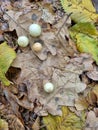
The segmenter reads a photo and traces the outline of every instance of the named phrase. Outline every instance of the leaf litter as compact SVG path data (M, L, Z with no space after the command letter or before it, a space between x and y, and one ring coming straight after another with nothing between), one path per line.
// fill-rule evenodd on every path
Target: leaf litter
M15 129L20 130L30 129L35 130L46 127L48 130L52 129L55 130L60 128L61 130L66 129L78 129L78 130L83 128L85 124L85 117L87 124L92 117L88 115L93 111L88 112L87 119L84 111L90 109L89 106L93 109L97 111L96 107L97 101L97 89L96 85L93 89L93 84L88 85L86 78L90 83L91 79L96 82L97 78L97 70L93 63L95 59L97 63L97 53L93 52L93 60L91 55L84 53L80 55L75 46L74 42L70 38L69 30L68 29L71 25L71 19L63 13L61 7L61 15L59 12L53 13L53 7L50 7L50 1L45 1L45 5L42 1L29 3L28 1L19 1L12 3L14 7L3 7L9 10L4 13L3 18L8 21L9 25L9 31L11 32L15 29L18 36L25 35L29 37L30 41L30 45L26 48L17 47L17 42L15 44L16 48L17 56L12 64L13 70L17 68L21 70L19 74L14 79L12 76L13 88L11 85L7 88L1 84L0 87L0 97L2 97L0 101L0 114L2 118L6 119L11 129L17 128ZM91 23L92 19L88 17L91 12L87 14L84 9L85 14L83 19L86 23L79 23L73 29L73 33L72 37L76 35L78 41L79 39L77 34L80 28L81 35L88 35L92 36L94 40L96 40L97 34L96 28L91 24L87 23L89 21ZM41 25L42 29L42 33L40 37L36 38L32 38L28 33L28 29L29 25L36 22ZM52 82L55 87L54 92L49 94L44 91L43 87L46 82ZM42 52L37 53L32 50L32 44L37 41L42 43L43 47ZM92 32L84 27L85 24L92 28ZM95 23L97 15L93 13L92 17ZM43 117L43 123L41 124L39 116ZM81 21L81 18L77 19L75 16L75 21L77 22ZM55 1L53 4L54 8L55 6L59 2ZM68 17L66 25L61 25L66 21L66 17ZM96 116L93 115L95 122L97 122ZM90 128L96 124L91 123ZM81 7L87 6L82 2L83 6ZM83 50L80 52L89 52ZM83 75L85 76L85 80L83 80ZM58 11L60 6L57 5ZM80 37L81 41L85 40ZM62 115L67 112L69 112L66 114L64 116ZM91 9L95 12L94 8ZM67 107L61 107L65 105ZM89 5L91 4L89 0ZM9 73L7 77L9 78ZM44 118L43 116L48 116ZM15 8L15 4L17 5ZM90 48L93 46L92 44ZM11 74L10 69L9 72ZM17 38L16 36L16 42Z

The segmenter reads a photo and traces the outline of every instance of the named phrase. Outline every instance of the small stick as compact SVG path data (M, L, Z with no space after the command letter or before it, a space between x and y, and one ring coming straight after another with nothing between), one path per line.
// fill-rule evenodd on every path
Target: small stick
M64 22L58 31L56 35L57 37L63 27L65 25L66 25L67 20L68 20L72 13L72 12L69 14L68 14Z

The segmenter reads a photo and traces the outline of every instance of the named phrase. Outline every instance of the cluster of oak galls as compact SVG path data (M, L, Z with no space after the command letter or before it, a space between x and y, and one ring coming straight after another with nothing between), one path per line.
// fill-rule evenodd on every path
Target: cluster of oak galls
M42 31L41 26L38 24L31 24L29 27L29 32L31 36L36 37L40 36ZM19 46L23 47L27 47L29 43L29 40L27 36L20 36L19 38L18 36L18 41L17 42ZM50 93L54 91L54 87L53 83L49 82L48 82L46 83L45 83L43 87L45 92ZM40 52L42 49L42 44L38 42L36 42L32 45L32 49L36 52Z

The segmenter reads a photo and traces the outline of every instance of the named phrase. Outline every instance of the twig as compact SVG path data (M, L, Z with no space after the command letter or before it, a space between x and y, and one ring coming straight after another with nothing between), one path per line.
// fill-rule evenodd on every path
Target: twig
M72 13L72 12L69 14L68 14L64 22L58 31L56 35L57 37L63 27L65 25L66 25L67 20L68 20Z

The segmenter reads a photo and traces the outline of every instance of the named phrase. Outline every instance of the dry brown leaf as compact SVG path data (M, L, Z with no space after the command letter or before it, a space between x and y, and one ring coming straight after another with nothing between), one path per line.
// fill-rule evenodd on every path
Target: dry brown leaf
M10 92L7 88L6 90L5 88L4 93L9 103L11 104L12 108L12 109L17 116L21 118L21 116L18 110L19 106L23 106L21 107L31 110L33 110L34 106L32 102L30 102L26 96L22 96L24 97L22 99L18 99L18 97Z
M27 92L24 94L23 92L24 96L21 101L15 95L13 96L15 100L18 104L19 105L27 109L31 109L34 108L34 111L37 112L42 115L47 114L47 111L52 114L55 115L61 115L62 113L60 107L62 105L70 106L74 106L74 101L79 98L78 97L78 93L82 92L86 89L86 84L81 82L80 78L79 77L83 72L85 70L84 65L84 61L77 63L74 58L72 59L68 57L68 56L72 57L74 53L74 50L72 46L70 46L65 36L69 39L69 35L67 27L70 23L70 18L67 22L65 27L65 25L61 28L63 23L65 23L66 19L65 16L60 22L59 24L54 24L56 25L49 29L51 30L44 30L43 28L42 34L38 39L29 37L30 39L30 46L37 40L41 40L43 43L43 48L41 52L37 53L31 50L27 50L17 54L17 57L14 62L12 66L22 69L20 74L17 78L16 82L18 85L22 83L26 84ZM35 21L41 25L42 24L40 20L43 16L42 12L37 9L35 11L34 9L30 10L30 7L29 9L24 11L22 10L19 12L12 11L6 12L14 19L24 28L28 31L28 26L33 22L34 22L31 18L32 14L37 14L38 19ZM53 83L55 87L55 88L54 92L49 94L45 92L43 88L44 82L49 82L49 81ZM20 29L20 27L17 27L15 21L14 24L12 19L9 19L10 27L10 29L15 28L17 32L18 36L24 34L28 35L28 32ZM40 106L39 104L35 109L33 105L33 104L35 100L36 99L39 102ZM44 19L46 23L51 21ZM43 105L43 109L41 109L40 105ZM48 14L50 17L50 12ZM59 32L60 27L61 29ZM15 24L14 28L13 27Z
M98 99L98 84L96 84L93 89L92 92L93 93L94 93L95 97L96 95L97 101Z
M80 81L79 76L83 71L83 65L76 65L76 66L72 63L67 64L67 60L66 55L64 59L63 51L58 51L56 56L48 55L48 57L46 61L42 62L39 60L29 51L29 52L24 54L24 53L19 54L13 64L14 67L18 67L21 68L21 73L18 79L17 78L17 83L19 84L26 81L28 78L32 86L30 86L27 84L25 84L29 87L27 87L28 91L28 96L29 100L34 101L35 97L40 101L40 103L45 105L45 106L42 111L42 112L48 110L48 112L54 115L61 114L60 108L59 110L58 107L60 105L74 106L74 102L78 97L78 93L85 91L86 85ZM45 80L53 82L54 86L55 86L55 90L53 93L49 94L45 93L43 89L43 84ZM28 63L27 61L28 58ZM38 112L38 107L37 110ZM37 69L38 68L40 69Z
M97 100L96 96L92 91L88 93L87 97L87 101L88 101L90 105L92 105L96 104Z
M28 30L29 26L33 23L31 22L35 22L35 21L33 21L31 17L33 13L34 14L37 14L36 17L37 17L37 21L36 22L39 23L40 25L39 20L41 17L41 12L37 10L31 11L31 10L26 13L26 14L23 12L16 12L11 10L6 13L10 16L9 18L6 14L4 17L10 22L9 23L10 30L12 30L16 29L16 31L18 36L24 35L28 36L30 41L30 45L32 46L32 44L36 41L36 37L35 39L30 36ZM35 55L37 55L40 60L45 60L47 57L49 51L52 55L56 55L56 49L55 47L57 43L57 41L55 41L55 37L54 32L51 31L50 33L48 29L47 33L45 30L45 32L43 31L41 36L37 40L38 42L41 38L41 41L43 41L43 48L41 52L37 53L32 50ZM13 19L16 21L11 20ZM6 17L6 16L8 17L6 18ZM17 24L18 22L18 26Z
M41 18L47 23L53 24L55 21L55 16L51 13L50 13L48 9L43 9L42 12L42 17Z
M86 123L87 127L86 125L85 130L87 130L87 128L94 129L98 130L96 129L98 129L98 119L95 114L94 111L89 111L87 115Z
M20 115L22 115L18 113L20 113L19 110L17 115L17 105L16 107L14 100L13 102L11 96L9 98L7 95L7 89L6 92L6 96L5 94L6 98L7 99L3 98L4 97L0 95L0 116L7 120L8 124L5 123L5 125L2 125L7 129L5 130L14 129L12 130L16 129L14 130L21 130L19 129L24 130L25 130L24 126L22 125L24 125L23 120ZM3 101L4 103L5 104L2 103ZM13 109L14 106L14 111ZM6 127L9 126L8 128ZM1 87L0 89L1 91ZM10 99L11 101L9 101Z
M75 105L76 109L80 111L84 110L88 108L89 104L86 100L86 98L82 97L80 98L79 96L79 98L75 100Z
M29 15L29 14L23 18L22 15L23 17L23 12L22 11L20 12L15 11L12 10L8 11L4 16L3 15L4 19L8 20L9 26L10 31L13 31L15 28L18 36L25 35L27 35L27 32L24 30L25 29L28 29L29 26L32 21L32 19L28 19L28 16L32 16L30 15L32 14ZM22 29L21 27L25 28L23 29Z
M83 53L79 54L75 55L75 56L71 61L75 63L73 64L83 64L84 68L84 71L86 71L90 72L94 69L93 64L94 61L93 60L91 56L92 55L90 55L86 53Z
M26 53L23 53L17 54L17 56L15 60L12 65L13 66L19 68L21 68L21 72L19 78L18 76L17 83L19 84L28 79L31 79L32 81L32 79L37 81L37 80L41 79L39 77L39 73L37 68L40 68L41 62L33 53L34 52L30 51Z
M23 124L19 118L16 117L18 116L12 115L11 114L6 117L8 119L9 123L11 129L20 130L25 130L25 128Z
M58 44L58 42L55 38L55 36L53 32L51 31L52 32L46 31L48 32L43 32L43 34L39 37L41 38L36 41L40 42L40 40L44 43L42 44L43 46L42 50L39 52L35 52L32 50L35 55L41 60L43 61L47 59L48 54L51 53L53 56L56 55L56 47ZM37 39L33 39L33 42L29 45L32 46L33 44L36 40ZM31 40L29 41L32 41L32 37Z
M37 118L33 124L32 126L32 130L40 130L40 120L38 116Z
M89 104L93 105L98 104L98 84L97 84L92 88L91 92L90 90L87 96L87 100L89 103Z
M46 30L43 26L43 23L42 18L44 17L45 13L47 14L46 8L45 10L44 8L42 11L41 7L38 11L38 9L34 9L31 8L27 9L19 11L15 11L11 10L7 12L4 16L5 19L8 20L9 25L9 29L12 30L16 29L17 34L18 36L25 35L29 37L30 42L30 46L32 46L33 43L37 40L39 43L40 39L43 43L43 48L41 52L37 53L32 50L35 55L41 60L46 60L49 52L50 53L53 55L56 55L56 46L58 46L58 42L59 42L57 37L56 35L59 29L62 25L64 21L65 22L66 17L65 16L62 20L61 18L60 25L59 23L54 26L51 28L50 29L46 28ZM37 38L32 38L29 34L28 30L29 26L33 23L37 23L41 25L42 29L42 33L40 37L36 39ZM61 43L63 43L64 47L69 48L67 44L67 46L65 45L67 42L65 38L65 36L66 34L68 38L69 36L68 30L66 26L64 26L64 30L62 27L62 30L61 30L59 35L57 36L61 35L59 40L60 40ZM72 48L67 51L67 53L71 54L70 53L74 54L73 53L73 52ZM50 22L48 21L50 20L47 21L48 20L44 21L44 25ZM67 25L71 24L70 23L68 19ZM32 18L36 17L35 20ZM48 18L53 21L50 17ZM44 14L43 15L43 10L44 10ZM64 42L61 42L62 41Z

